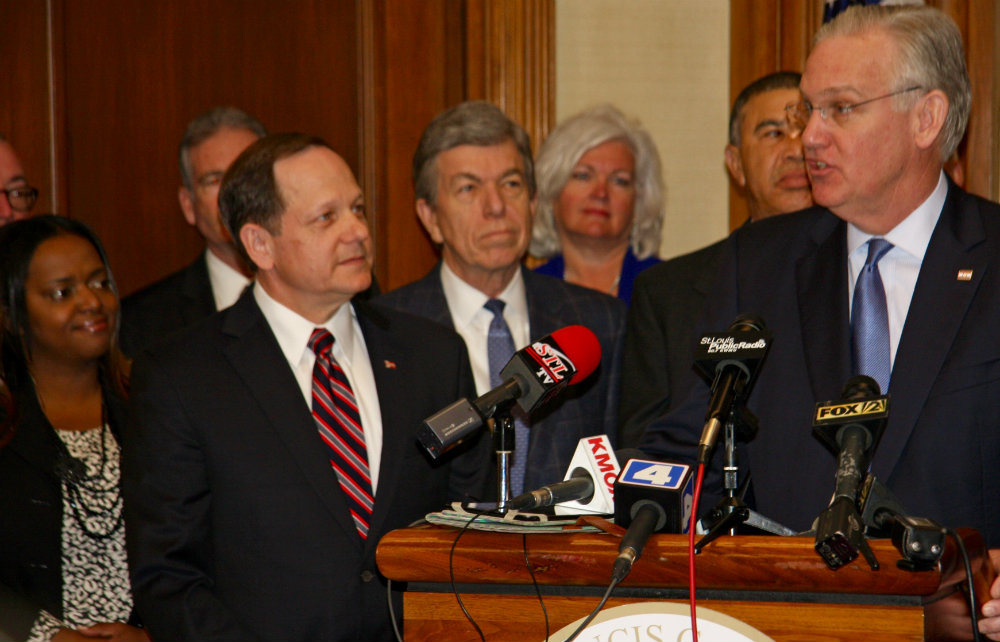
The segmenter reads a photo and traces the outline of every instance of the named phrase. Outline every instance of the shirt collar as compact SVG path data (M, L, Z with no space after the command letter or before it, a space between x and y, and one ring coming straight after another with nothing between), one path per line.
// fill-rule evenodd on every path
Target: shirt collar
M942 170L937 185L931 195L909 215L883 237L898 248L922 261L947 196L948 182ZM848 255L852 254L874 236L863 232L852 224L848 224L847 237L847 245Z
M249 278L233 268L213 253L210 249L206 248L205 253L205 259L210 283L216 309L221 310L229 307L234 304L250 282Z
M441 266L441 280L445 296L454 324L458 327L463 327L470 324L474 316L482 310L489 297L460 278L443 260ZM518 269L503 291L496 298L502 300L516 312L526 314L527 305L525 287L521 270Z
M271 297L259 283L254 283L254 297L278 342L283 354L290 363L298 363L306 352L311 352L308 343L316 324L288 308ZM332 317L320 326L330 331L335 338L334 348L337 352L338 361L342 358L346 360L346 365L349 369L354 356L355 336L355 313L352 304L344 304L339 307Z

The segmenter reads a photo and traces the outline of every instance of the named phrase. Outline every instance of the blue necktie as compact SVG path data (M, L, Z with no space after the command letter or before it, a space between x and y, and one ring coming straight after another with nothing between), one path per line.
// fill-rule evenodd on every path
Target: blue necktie
M491 299L483 306L494 315L489 328L487 346L491 388L495 388L502 384L500 372L514 354L515 350L513 339L509 328L503 317L504 301L497 299ZM529 437L528 428L519 420L515 420L515 448L510 477L512 496L518 496L523 492Z
M857 279L854 293L852 315L853 351L855 369L856 373L870 376L877 381L884 395L888 390L891 371L889 330L886 297L878 266L879 260L894 246L883 238L871 238L868 243L868 253L866 261Z

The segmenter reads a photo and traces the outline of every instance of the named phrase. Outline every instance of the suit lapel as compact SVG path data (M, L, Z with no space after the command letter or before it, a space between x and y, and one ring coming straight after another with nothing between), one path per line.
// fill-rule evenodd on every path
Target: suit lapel
M850 345L849 319L847 291L846 228L843 222L831 215L821 219L813 230L812 238L816 245L814 250L805 254L796 262L796 278L802 345L814 398L818 401L828 398L832 391L839 392L851 370L849 350L844 347Z
M179 312L186 324L191 325L209 316L215 312L215 302L211 287L205 255L203 254L186 269L181 290L184 298L184 304Z
M357 541L360 550L361 543L335 474L324 453L310 409L306 405L294 376L270 328L253 298L252 289L248 289L228 312L222 331L232 339L225 349L226 356L249 390L274 432L285 445L297 466L344 531L350 535L346 541Z
M33 395L25 395L23 403L22 416L11 440L5 448L9 448L12 452L16 452L26 460L35 468L46 473L55 483L58 490L58 480L56 476L54 464L59 456L58 438Z
M415 299L414 309L420 315L454 330L454 325L443 289L440 273L442 264L438 262L422 279L415 283L415 289L411 294Z
M989 246L985 242L985 232L976 207L963 202L964 192L949 183L949 193L925 253L896 354L890 386L890 415L889 426L876 453L873 468L884 480L892 472L912 432L932 386L949 352L975 293L987 269ZM957 278L959 270L971 270L971 279L962 281Z
M560 329L560 319L565 317L560 314L561 301L546 290L544 280L552 277L544 277L522 267L522 272L525 288L529 319L529 342Z
M407 405L393 402L407 397L407 382L416 381L421 374L418 370L422 364L414 364L409 357L411 351L395 344L387 319L369 306L359 302L354 304L367 348L378 395L382 422L382 446L378 486L375 497L375 506L371 521L369 544L375 545L387 517L394 508L393 497L405 488L404 460L408 450L416 448L416 426L412 426L412 418L405 413Z
M543 276L523 267L521 267L525 288L529 319L529 341L533 341L558 330L566 324L564 319L573 317L562 309L564 303L550 288L546 287L546 281L554 277ZM529 458L533 452L537 458L544 456L544 449L536 447L536 443L545 429L545 416L531 423L529 446ZM529 461L528 466L529 471L533 468L533 462Z

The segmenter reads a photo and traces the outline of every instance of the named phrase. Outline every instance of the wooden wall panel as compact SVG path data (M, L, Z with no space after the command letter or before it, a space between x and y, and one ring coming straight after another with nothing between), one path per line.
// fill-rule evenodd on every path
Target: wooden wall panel
M362 46L373 61L364 82L372 86L373 98L372 111L364 110L362 131L367 145L376 152L369 157L366 173L374 183L367 190L369 202L374 204L374 222L378 237L376 273L385 291L421 278L437 261L435 249L420 225L415 213L410 162L423 129L440 110L461 100L464 94L462 65L457 53L462 38L453 30L460 28L461 4L452 0L430 0L418 3L385 1L376 3L370 14L371 26L364 29L368 39Z
M175 196L179 180L175 150L187 122L198 113L219 104L237 105L257 117L272 131L299 130L323 135L355 169L358 165L357 53L353 2L300 1L286 5L263 0L213 2L178 0L168 3L138 3L127 0L107 0L99 4L64 1L56 2L56 15L65 37L56 55L64 58L64 77L56 80L65 90L65 138L56 142L66 153L67 214L92 224L106 243L122 289L126 293L183 265L199 251L202 241L182 219Z
M300 130L322 135L349 161L366 192L376 239L376 273L386 290L421 277L438 258L415 217L409 165L420 133L435 113L468 97L487 98L502 106L538 139L547 132L552 116L552 0L429 0L415 3L386 0L299 0L290 4L265 0L177 0L173 2L42 0L0 0L5 25L18 24L0 42L0 53L18 94L0 94L0 131L8 130L33 181L44 190L38 211L56 211L91 223L106 243L122 292L126 294L191 261L203 244L182 219L175 197L179 178L175 150L188 120L218 103L237 105L257 117L272 131Z
M973 103L966 135L959 152L966 179L965 188L972 192L996 200L1000 194L1000 187L997 183L997 167L1000 136L1000 116L996 108L1000 92L1000 67L997 63L1000 56L997 45L1000 28L1000 3L996 0L984 0L970 4L960 0L938 0L929 3L948 13L956 22L962 32L966 50L966 56L973 94Z
M0 38L0 58L3 70L0 74L3 84L0 90L0 130L16 149L28 181L41 191L34 213L58 211L50 144L51 136L49 70L47 13L45 2L41 0L0 0L0 22L5 32Z
M356 168L358 164L355 19L353 2L299 2L286 6L259 0L212 2L185 0L168 3L136 3L122 0L88 3L55 0L53 12L54 34L61 34L54 49L54 62L62 71L55 80L62 134L57 134L56 147L66 159L59 178L65 186L66 214L92 224L104 240L124 294L191 261L203 244L198 236L182 219L175 195L180 180L175 151L188 121L197 114L218 104L234 104L259 118L271 131L300 130L322 135Z
M530 136L535 152L553 125L555 114L555 0L467 0L465 33L467 62L466 74L468 98L488 100L502 108L506 114L521 124Z

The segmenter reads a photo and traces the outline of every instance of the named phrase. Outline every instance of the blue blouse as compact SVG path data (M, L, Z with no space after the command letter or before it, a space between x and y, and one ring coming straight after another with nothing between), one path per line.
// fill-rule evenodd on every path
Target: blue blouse
M624 259L618 286L618 292L617 297L629 305L633 287L634 279L642 271L662 261L656 255L642 260L637 259L630 247ZM552 257L545 263L537 267L534 271L564 280L565 265L564 258L560 253Z

